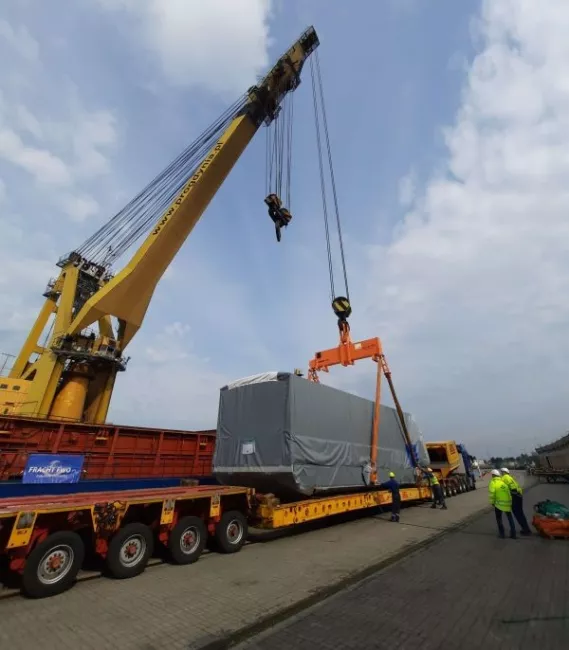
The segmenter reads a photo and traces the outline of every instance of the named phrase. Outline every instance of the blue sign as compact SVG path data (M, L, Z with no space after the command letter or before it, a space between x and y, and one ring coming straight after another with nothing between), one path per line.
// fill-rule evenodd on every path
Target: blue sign
M26 484L37 483L76 483L80 480L84 459L84 455L61 455L39 454L31 454L28 459L23 475L22 482Z

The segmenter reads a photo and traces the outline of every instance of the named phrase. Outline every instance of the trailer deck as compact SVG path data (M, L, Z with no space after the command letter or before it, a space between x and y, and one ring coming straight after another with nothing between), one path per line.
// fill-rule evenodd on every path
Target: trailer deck
M158 503L173 499L181 499L200 498L233 494L244 494L253 492L246 488L223 486L183 486L175 487L141 489L88 493L20 497L0 499L0 518L12 517L19 513L25 513L31 510L40 514L71 511L91 508L95 505L104 502L123 502L128 505Z
M23 574L23 592L38 597L53 595L70 587L82 566L86 550L90 549L106 562L110 573L116 577L133 577L143 572L151 556L155 542L165 547L176 563L183 564L196 561L204 549L207 538L211 538L222 552L236 552L245 543L249 524L263 529L279 529L355 511L387 506L391 503L391 493L378 489L357 493L334 495L283 504L272 495L256 495L251 488L203 485L72 494L19 497L0 499L0 556L7 559L11 571ZM429 498L430 490L424 486L401 488L402 503L419 502ZM61 584L53 580L47 585L41 572L61 573ZM63 574L60 565L73 561L69 574ZM181 554L177 547L191 541L193 545ZM136 554L137 548L140 552L136 559L122 557L127 553Z
M89 551L103 559L110 574L118 578L133 577L143 572L153 552L155 543L161 544L176 564L189 564L198 560L204 549L206 541L210 536L221 552L232 553L240 550L247 537L247 521L251 506L252 490L238 487L204 486L184 486L173 488L159 488L52 496L10 498L0 500L0 556L7 560L9 570L22 575L22 589L28 596L43 597L60 593L72 585Z
M259 498L259 505L254 516L255 525L264 528L276 529L300 524L344 513L391 505L392 495L386 490L372 490L365 492L330 496L284 504L276 503L271 496ZM405 503L417 502L431 498L431 490L427 487L421 486L419 487L405 487L400 490L401 501Z
M569 468L559 469L555 468L536 468L531 471L531 474L539 479L543 479L549 483L562 482L569 482Z

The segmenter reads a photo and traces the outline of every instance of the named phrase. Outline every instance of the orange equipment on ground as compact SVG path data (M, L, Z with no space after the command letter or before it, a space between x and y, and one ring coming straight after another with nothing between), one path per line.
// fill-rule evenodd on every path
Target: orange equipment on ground
M544 516L537 514L535 514L532 521L532 524L541 535L548 538L560 538L569 539L569 520L563 520Z

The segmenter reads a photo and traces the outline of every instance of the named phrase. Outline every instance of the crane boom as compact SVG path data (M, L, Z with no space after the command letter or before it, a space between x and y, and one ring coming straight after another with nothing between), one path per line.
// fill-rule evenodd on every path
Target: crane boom
M50 283L44 294L46 301L13 366L9 377L0 381L0 412L101 423L106 419L117 372L125 369L128 360L124 355L125 348L141 326L157 284L227 176L263 122L270 124L278 114L282 100L299 85L300 73L306 60L320 43L314 28L309 27L259 83L248 90L235 115L231 116L225 129L164 212L126 266L113 278L104 266L75 251L59 261L60 276ZM39 345L39 339L53 317L53 331L46 346ZM117 319L116 332L112 319Z

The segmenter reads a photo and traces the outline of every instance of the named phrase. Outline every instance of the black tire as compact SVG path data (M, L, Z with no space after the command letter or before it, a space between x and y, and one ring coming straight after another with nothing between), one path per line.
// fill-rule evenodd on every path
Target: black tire
M109 543L106 560L106 566L109 574L113 577L119 579L127 579L141 574L145 569L153 551L154 542L152 533L148 526L138 523L130 523L117 531Z
M168 550L170 558L175 564L183 565L192 563L198 560L203 551L207 537L207 529L203 520L195 516L186 516L181 519L171 531L168 543Z
M36 546L27 558L22 577L22 593L31 598L43 598L62 593L72 586L83 563L85 552L85 547L79 535L71 531L60 531L50 535L42 542ZM54 562L60 565L54 568Z
M239 551L245 543L247 539L248 529L248 524L244 515L238 511L229 511L223 514L215 529L214 539L216 550L222 553L234 553Z

